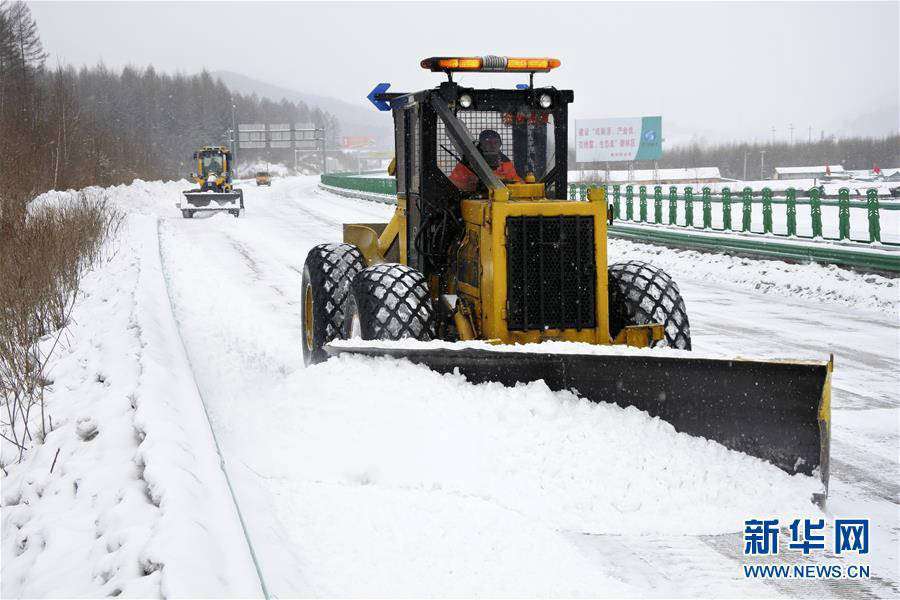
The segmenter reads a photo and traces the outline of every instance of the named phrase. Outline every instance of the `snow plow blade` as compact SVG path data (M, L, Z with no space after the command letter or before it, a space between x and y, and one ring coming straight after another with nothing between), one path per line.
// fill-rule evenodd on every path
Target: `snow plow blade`
M239 207L242 194L240 191L230 192L198 192L184 191L183 194L184 198L183 203L194 209L233 209Z
M497 382L507 386L541 380L553 391L574 390L582 397L595 402L613 402L623 407L633 406L670 423L678 431L716 441L726 447L770 462L790 474L818 475L823 483L822 501L827 493L829 468L831 361L723 359L643 355L561 354L530 352L430 348L422 349L336 345L328 344L324 347L331 357L344 353L401 358L426 366L439 373L460 372L470 383Z

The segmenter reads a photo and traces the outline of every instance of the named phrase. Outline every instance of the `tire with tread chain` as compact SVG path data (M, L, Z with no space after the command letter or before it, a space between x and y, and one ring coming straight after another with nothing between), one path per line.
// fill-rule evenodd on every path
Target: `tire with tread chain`
M651 323L661 323L665 330L664 338L654 343L654 347L663 346L680 349L691 350L691 342L689 322L683 299L676 283L665 271L641 261L629 261L610 265L608 269L609 283L610 334L614 337L627 325L639 325Z
M360 337L365 340L389 340L412 339L427 341L434 339L436 319L427 282L423 274L409 266L393 263L384 263L364 269L353 280L347 306L344 335L345 339Z
M325 344L340 337L344 328L345 306L351 283L354 277L365 268L365 260L356 246L343 243L329 243L315 246L309 251L304 265L301 288L301 313L302 337L301 342L303 358L306 365L322 362L328 358L323 348Z

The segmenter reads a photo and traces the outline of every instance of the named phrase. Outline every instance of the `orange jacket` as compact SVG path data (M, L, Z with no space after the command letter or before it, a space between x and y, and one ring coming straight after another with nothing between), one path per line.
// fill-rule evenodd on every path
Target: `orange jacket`
M449 178L460 190L467 192L471 192L475 191L477 185L478 179L474 172L461 162L456 165ZM518 175L511 161L504 159L493 172L504 182L521 182L522 180Z

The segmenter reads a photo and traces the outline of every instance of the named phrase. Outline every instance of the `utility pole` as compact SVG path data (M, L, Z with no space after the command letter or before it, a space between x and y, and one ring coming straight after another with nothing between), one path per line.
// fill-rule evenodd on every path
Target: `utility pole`
M760 150L761 157L760 168L760 179L763 180L764 178L764 156L766 152L766 150Z
M236 137L237 133L235 122L235 111L236 107L234 103L233 97L231 98L232 116L232 159L235 164L237 164L237 147L238 145Z
M811 144L811 126L809 126L808 131L808 144Z
M322 148L323 170L323 174L327 174L327 148L326 150L327 143L326 128L323 122L322 129Z
M744 152L743 174L743 181L747 181L747 162L749 154L749 150Z
M790 143L792 146L794 142L793 131L794 131L794 127L792 123L788 124L788 128L790 132Z
M773 126L771 130L772 134L772 144L774 147L775 140L775 136L776 128Z

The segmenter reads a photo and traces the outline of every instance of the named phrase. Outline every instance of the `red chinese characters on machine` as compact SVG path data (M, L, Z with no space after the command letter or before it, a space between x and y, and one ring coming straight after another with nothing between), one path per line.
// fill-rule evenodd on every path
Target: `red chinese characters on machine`
M541 124L546 126L549 122L549 114L530 113L530 114L508 112L503 114L502 119L504 125L523 124L536 125Z

